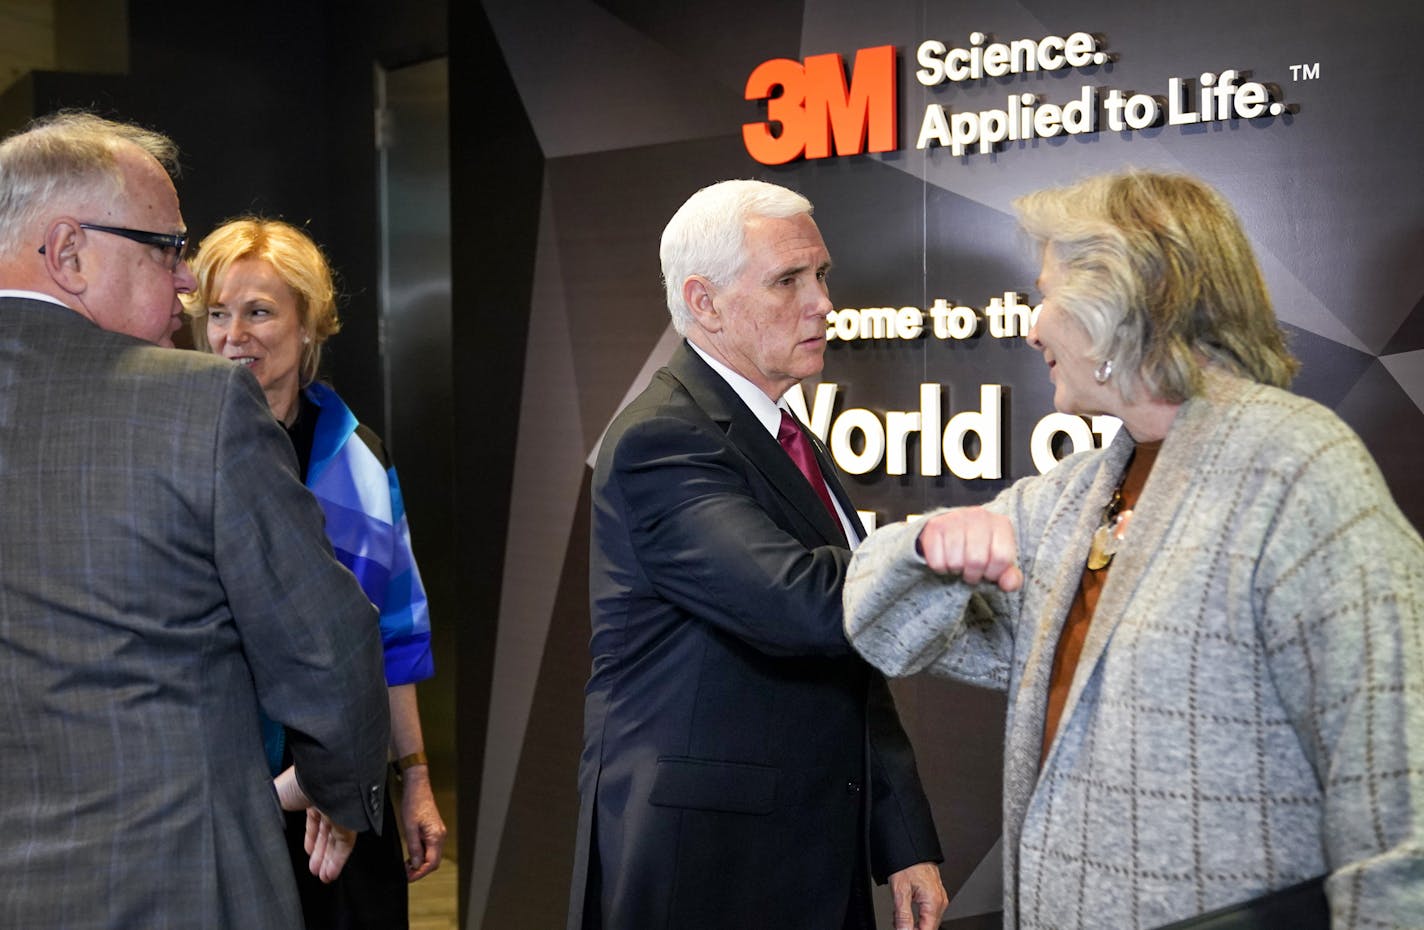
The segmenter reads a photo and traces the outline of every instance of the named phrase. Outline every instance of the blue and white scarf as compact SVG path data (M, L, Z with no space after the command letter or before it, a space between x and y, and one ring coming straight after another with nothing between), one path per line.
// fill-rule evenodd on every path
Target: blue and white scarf
M325 513L325 529L338 561L351 571L372 603L379 609L387 686L415 683L434 675L427 599L412 552L407 518L395 469L385 467L356 431L359 424L353 413L332 389L316 382L305 389L305 397L319 408L305 483ZM264 719L264 743L273 775L280 771L284 740L282 728Z

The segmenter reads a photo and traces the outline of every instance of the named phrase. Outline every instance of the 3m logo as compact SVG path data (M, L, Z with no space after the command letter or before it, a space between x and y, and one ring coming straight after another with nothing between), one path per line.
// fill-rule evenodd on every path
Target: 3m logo
M770 165L783 164L802 156L808 159L893 150L898 142L894 45L858 50L849 90L841 55L833 53L807 57L804 65L791 59L773 59L760 64L749 76L745 93L746 100L767 101L767 121L743 124L743 138L748 153L759 162Z

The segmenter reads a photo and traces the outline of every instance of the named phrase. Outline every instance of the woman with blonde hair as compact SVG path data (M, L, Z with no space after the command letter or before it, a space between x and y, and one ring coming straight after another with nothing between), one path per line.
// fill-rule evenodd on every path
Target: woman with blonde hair
M415 684L433 674L427 604L410 543L397 477L377 436L360 423L333 389L316 381L323 344L340 329L332 271L322 251L306 233L282 221L248 217L225 222L202 240L192 266L199 287L188 299L196 346L247 367L258 380L273 412L293 440L302 478L326 512L328 534L338 559L352 571L379 610L391 711L393 753L402 782L399 831L388 799L384 835L359 834L343 873L330 886L316 880L306 867L305 815L288 813L288 839L308 930L367 927L384 929L408 926L406 885L433 871L440 862L446 831L434 801L423 744ZM264 734L270 763L280 786L293 784L280 727L270 724ZM402 868L401 832L410 855Z
M1107 448L1071 455L1045 474L1022 479L985 506L944 510L873 533L855 553L844 592L847 635L868 660L892 676L928 671L1008 693L1004 758L1004 927L1009 928L1151 928L1177 921L1214 928L1424 927L1424 543L1397 506L1361 440L1330 410L1284 390L1295 370L1244 231L1229 206L1205 184L1188 177L1129 171L1017 200L1021 224L1042 248L1041 305L1027 341L1043 355L1061 413L1117 416L1123 425Z

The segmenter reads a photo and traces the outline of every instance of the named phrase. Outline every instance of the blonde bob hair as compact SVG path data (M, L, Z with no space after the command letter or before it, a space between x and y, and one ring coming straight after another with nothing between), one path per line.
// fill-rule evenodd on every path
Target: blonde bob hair
M185 298L195 347L203 351L213 351L207 339L207 315L229 267L242 259L257 258L267 262L296 296L300 323L309 340L302 345L299 372L300 387L305 388L315 380L320 366L322 344L339 330L341 324L337 313L334 274L320 247L303 231L284 221L248 216L226 221L203 239L191 264L198 288Z
M1092 177L1071 186L1032 193L1013 202L1023 228L1062 266L1062 284L1054 293L1055 302L1088 334L1095 363L1112 362L1112 377L1126 401L1135 400L1140 389L1157 400L1178 404L1201 391L1205 367L1215 365L1260 383L1286 388L1300 365L1289 352L1249 242L1234 212L1221 196L1197 178L1141 170Z

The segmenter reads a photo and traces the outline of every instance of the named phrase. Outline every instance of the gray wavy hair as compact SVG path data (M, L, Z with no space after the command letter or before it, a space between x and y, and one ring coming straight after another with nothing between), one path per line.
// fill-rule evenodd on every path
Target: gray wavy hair
M1113 377L1126 400L1133 401L1139 391L1166 402L1179 403L1201 391L1205 366L1216 365L1258 382L1287 387L1300 365L1288 350L1249 242L1233 210L1217 192L1198 179L1182 175L1128 171L1093 177L1071 186L1032 193L1013 202L1023 228L1063 266L1063 282L1054 295L1058 305L1087 332L1095 362L1113 361Z

